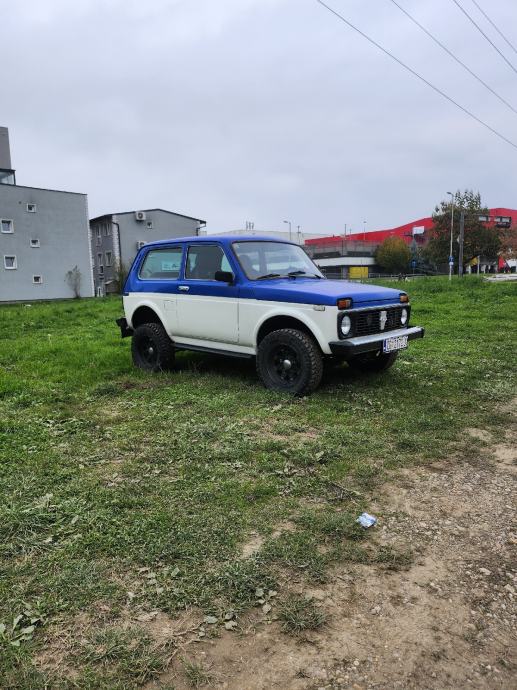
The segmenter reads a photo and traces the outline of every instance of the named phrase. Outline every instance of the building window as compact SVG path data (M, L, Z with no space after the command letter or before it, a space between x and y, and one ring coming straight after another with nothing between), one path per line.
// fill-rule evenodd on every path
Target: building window
M112 252L110 251L106 251L105 254L106 266L110 267L112 264Z
M148 220L147 222L146 220L146 225L147 229L153 229L153 222L152 220Z
M104 234L106 237L111 235L111 229L110 224L107 223L103 225L104 233Z
M103 265L99 265L98 269L99 275L103 275L104 273L104 267Z
M97 256L97 262L99 265L102 264L102 253L98 253Z
M28 213L36 213L37 208L35 203L27 203L27 205L26 209Z
M30 242L30 246L33 248L39 248L40 246L40 240L38 239L31 239Z
M40 275L33 275L33 283L36 284L42 284L42 276Z
M17 268L17 259L15 255L4 255L4 265L5 269L10 270L18 269Z
M9 219L1 219L0 222L1 233L13 233L14 231L14 225L13 220Z

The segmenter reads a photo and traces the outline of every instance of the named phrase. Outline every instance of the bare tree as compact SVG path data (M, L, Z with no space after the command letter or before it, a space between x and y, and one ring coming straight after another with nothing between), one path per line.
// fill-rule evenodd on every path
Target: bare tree
M76 264L74 267L65 274L65 280L71 289L76 299L81 298L80 290L82 278L81 271Z
M128 274L128 269L126 265L121 261L117 261L114 268L114 280L117 289L117 293L121 294L123 290L124 284Z

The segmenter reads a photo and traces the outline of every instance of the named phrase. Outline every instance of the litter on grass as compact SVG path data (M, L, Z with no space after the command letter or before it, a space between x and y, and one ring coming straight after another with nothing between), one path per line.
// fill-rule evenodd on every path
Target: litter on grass
M356 520L362 527L367 528L374 526L377 522L377 518L371 515L364 511Z

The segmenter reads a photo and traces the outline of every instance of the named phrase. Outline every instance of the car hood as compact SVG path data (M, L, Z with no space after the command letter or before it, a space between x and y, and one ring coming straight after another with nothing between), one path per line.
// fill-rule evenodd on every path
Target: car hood
M341 298L352 298L352 307L363 306L373 306L399 302L401 291L395 289L372 285L339 280L303 278L293 279L274 279L254 283L253 288L254 298L260 300L336 306L337 300Z

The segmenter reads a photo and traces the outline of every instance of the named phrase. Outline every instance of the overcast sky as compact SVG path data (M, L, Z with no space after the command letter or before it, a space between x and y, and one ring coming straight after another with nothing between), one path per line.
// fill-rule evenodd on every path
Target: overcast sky
M209 231L243 228L248 219L259 229L280 229L285 218L309 233L342 233L345 225L357 231L392 227L430 214L435 204L450 190L467 187L479 190L486 205L517 207L517 151L497 138L378 51L313 0L16 0L0 0L0 125L9 126L13 161L19 184L88 192L90 215L158 206L207 220ZM508 138L517 141L517 117L447 56L388 0L326 0L334 8ZM397 0L409 11L517 109L517 76L450 0ZM477 0L517 46L517 2L511 0ZM516 66L517 57L477 11L471 0L460 1Z

